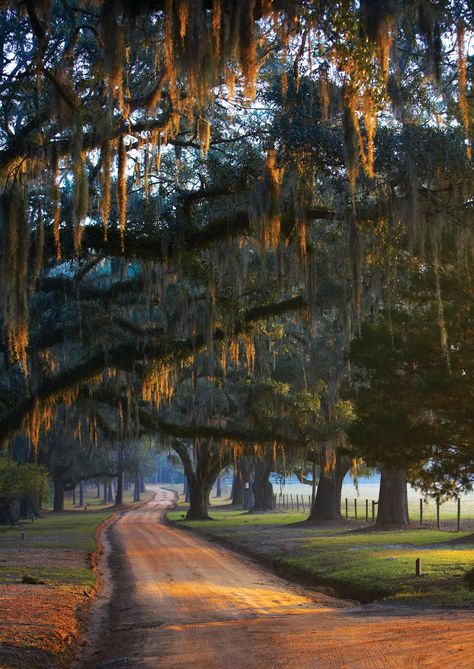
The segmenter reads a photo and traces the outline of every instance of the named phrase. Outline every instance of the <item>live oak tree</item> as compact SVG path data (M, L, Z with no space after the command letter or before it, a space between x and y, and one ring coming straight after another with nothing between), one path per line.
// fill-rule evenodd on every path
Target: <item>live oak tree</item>
M471 265L463 262L456 253L451 234L446 232L439 237L433 232L432 244L442 244L444 257L435 264L422 259L410 258L404 281L399 283L396 299L389 310L385 309L362 328L362 337L352 343L352 361L359 369L360 385L357 404L357 420L350 428L351 442L368 462L383 466L377 523L382 524L406 524L408 520L406 493L406 478L432 496L456 495L472 486L474 455L472 439L472 318L472 302L474 279Z
M334 251L334 274L342 280L345 299L336 304L349 340L380 299L380 285L398 280L387 258L388 278L373 261L394 229L401 226L416 244L423 244L434 215L456 229L458 249L472 242L468 216L471 194L469 76L466 42L473 19L469 3L411 3L258 1L189 3L185 0L147 3L82 1L61 3L3 2L0 38L3 44L1 98L4 117L0 127L1 231L1 303L4 336L0 432L4 438L23 428L36 445L41 428L46 428L53 405L95 390L115 377L118 396L140 383L143 400L158 405L169 398L177 369L204 351L249 335L252 324L275 314L300 312L312 328L317 324L317 258L320 247L313 231L324 225L346 243L348 251Z

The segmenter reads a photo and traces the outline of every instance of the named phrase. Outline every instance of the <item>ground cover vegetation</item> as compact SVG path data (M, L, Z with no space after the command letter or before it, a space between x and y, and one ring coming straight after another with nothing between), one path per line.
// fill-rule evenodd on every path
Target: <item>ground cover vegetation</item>
M209 538L220 541L225 545L252 556L276 569L279 574L301 580L310 587L330 588L327 592L366 603L380 600L389 605L474 607L474 594L469 581L474 553L474 541L470 532L455 533L428 529L414 529L374 532L355 521L316 527L302 521L300 513L246 514L241 510L219 507L211 510L216 523L192 521L187 526ZM183 525L183 511L179 508L167 515L179 525ZM415 561L421 557L422 576L416 576Z
M406 482L422 485L426 494L455 495L471 487L473 468L472 423L472 272L471 40L473 19L471 3L419 0L414 2L243 0L239 2L174 0L143 2L77 0L33 3L14 0L1 2L0 237L1 326L0 433L6 455L1 467L31 482L0 494L0 509L4 522L41 507L40 479L47 471L54 484L54 508L63 509L65 492L90 479L116 480L115 503L123 502L125 474L140 492L151 449L174 451L183 463L189 490L189 519L207 518L209 492L220 471L231 464L237 471L233 500L245 496L255 511L272 509L271 470L319 480L309 518L314 523L339 519L342 478L366 464L382 471L377 521L380 526L407 526Z
M88 511L77 510L60 513L43 512L43 517L33 522L23 523L21 532L17 527L6 527L0 531L0 594L2 602L2 614L0 624L0 662L3 667L52 667L69 666L73 656L72 645L85 623L89 599L95 585L95 575L92 570L92 555L96 548L95 536L98 525L110 517L110 505L108 510Z

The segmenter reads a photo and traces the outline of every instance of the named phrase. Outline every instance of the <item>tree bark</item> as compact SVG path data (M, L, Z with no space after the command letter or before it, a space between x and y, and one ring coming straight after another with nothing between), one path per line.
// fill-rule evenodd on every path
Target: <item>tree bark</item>
M52 479L53 477L53 486L54 490L53 499L53 512L60 512L64 511L64 498L65 496L64 481L61 475L55 475L53 471Z
M243 505L243 488L242 475L241 471L238 460L234 472L232 491L232 505Z
M252 484L253 500L253 504L251 508L251 512L263 512L273 510L273 486L269 479L274 464L273 455L268 455L261 459L256 459L254 466L254 479Z
M222 462L222 456L218 449L215 448L212 440L201 440L195 450L195 465L193 468L193 463L187 446L180 441L176 441L173 446L181 459L188 483L189 491L189 509L186 515L186 520L205 520L210 519L208 511L209 501L209 497L212 486L223 466L227 465Z
M115 499L115 505L121 505L123 502L123 495L124 473L124 445L121 441L118 451L117 484L117 489Z
M84 506L85 497L84 490L84 481L81 480L79 483L79 505L82 509Z
M381 473L378 508L376 523L378 527L406 527L409 522L406 471L395 467L386 466L381 469Z
M222 496L222 486L221 477L219 474L217 478L216 489L216 498L221 498Z
M209 520L210 518L208 511L208 503L210 490L210 486L208 481L202 479L200 480L195 479L189 482L189 501L190 505L186 516L186 520Z
M133 499L134 502L139 502L140 500L140 474L138 470L137 470L135 474L134 490Z
M350 468L350 459L345 456L341 456L330 446L323 446L323 451L321 459L321 472L317 488L315 499L308 520L317 522L326 521L336 521L342 519L341 508L341 499L343 480ZM333 468L328 469L328 462L329 452L332 458L336 458L333 462Z
M104 479L103 482L103 494L102 505L104 505L104 506L108 504L108 484L107 480Z

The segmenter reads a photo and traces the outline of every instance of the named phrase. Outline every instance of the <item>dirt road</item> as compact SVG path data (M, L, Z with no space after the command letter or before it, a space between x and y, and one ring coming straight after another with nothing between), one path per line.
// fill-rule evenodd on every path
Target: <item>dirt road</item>
M293 586L233 553L186 532L160 523L166 510L174 505L174 494L159 489L157 497L145 506L122 516L110 530L112 552L110 561L114 588L109 614L97 644L84 657L80 666L84 669L111 669L120 667L178 669L315 668L319 669L400 668L428 667L434 668L474 667L474 614L467 612L445 610L426 613L392 609L383 606L359 607Z

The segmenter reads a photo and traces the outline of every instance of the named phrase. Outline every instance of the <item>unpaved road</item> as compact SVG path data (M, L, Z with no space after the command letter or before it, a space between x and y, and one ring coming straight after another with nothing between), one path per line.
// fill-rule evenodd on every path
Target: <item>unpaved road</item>
M314 668L320 669L399 668L430 667L434 669L474 668L474 613L441 609L425 613L382 606L359 607L293 586L235 554L189 533L160 523L167 508L174 506L174 494L158 488L157 497L145 506L122 516L108 531L112 547L111 564L114 592L106 621L97 643L84 655L80 666L84 669L111 669L121 667L181 669Z

